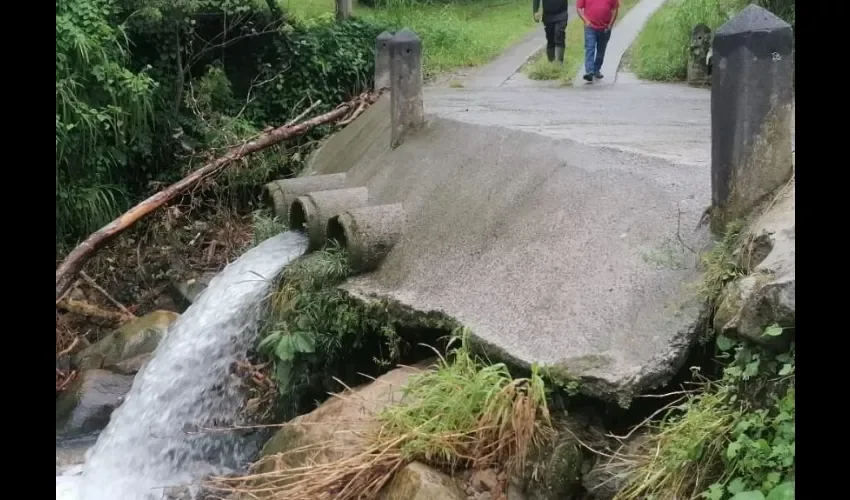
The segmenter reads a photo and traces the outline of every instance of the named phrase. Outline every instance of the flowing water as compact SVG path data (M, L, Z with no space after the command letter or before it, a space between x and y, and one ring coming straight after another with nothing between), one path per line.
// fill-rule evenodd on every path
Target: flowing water
M57 500L151 500L161 498L165 487L190 484L208 475L225 473L244 464L250 454L248 442L232 432L197 432L202 429L221 428L231 423L244 403L239 379L232 372L233 363L244 356L256 338L262 303L275 276L290 262L306 251L306 238L302 233L290 231L269 239L247 252L216 276L194 304L174 322L149 363L139 372L125 401L113 414L109 423L87 455L85 464L79 469L57 477Z

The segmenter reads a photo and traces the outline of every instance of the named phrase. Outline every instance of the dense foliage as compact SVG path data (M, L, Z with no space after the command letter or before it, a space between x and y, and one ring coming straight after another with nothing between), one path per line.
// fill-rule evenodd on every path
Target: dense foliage
M699 23L705 24L714 31L749 3L758 4L790 23L793 27L795 23L795 0L670 0L652 15L630 50L630 66L638 77L649 80L684 80L687 70L688 47L692 30Z
M261 4L252 0L57 0L56 35L56 157L57 245L69 243L95 229L162 184L173 181L223 147L235 145L270 125L280 125L321 100L314 113L329 109L369 85L372 72L374 37L384 28L373 22L355 19L339 23L330 15L307 22L288 18L273 0ZM271 151L235 173L226 185L228 190L256 184L273 174L287 174L297 166ZM317 130L303 142L314 140L328 130Z

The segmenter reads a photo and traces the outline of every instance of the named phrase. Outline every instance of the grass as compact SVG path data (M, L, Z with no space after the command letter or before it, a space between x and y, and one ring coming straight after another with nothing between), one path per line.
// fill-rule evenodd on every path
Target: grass
M563 65L549 63L545 56L545 52L542 52L531 59L524 70L528 77L534 80L559 80L564 85L571 85L573 80L584 60L584 25L577 15L571 18L568 24L566 32L566 41L565 60ZM618 23L639 0L622 0L618 17Z
M703 382L699 390L688 394L684 400L669 409L660 422L649 425L648 437L639 451L619 458L629 465L632 472L626 486L618 492L615 500L663 499L754 500L793 500L795 477L795 352L793 343L789 351L777 355L719 336L718 347L721 356L731 360L726 367L722 378L715 382ZM765 335L780 334L782 329L774 325L766 330Z
M280 500L348 500L379 497L379 492L399 470L412 461L421 461L441 468L504 466L518 471L523 468L527 454L536 446L544 443L553 433L546 401L544 382L535 370L530 378L513 378L503 364L488 365L472 355L467 343L468 333L462 331L454 340L460 343L448 359L441 357L433 369L411 378L406 386L402 402L384 409L378 417L379 430L367 436L363 451L328 463L313 463L299 467L278 467L276 471L236 478L214 478L208 486L219 491L263 492ZM270 458L285 465L288 454L304 454L305 449L299 448ZM334 443L320 443L311 452L319 452L322 446L334 446Z
M669 0L652 15L630 50L630 67L639 78L647 80L666 81L678 81L686 78L687 64L687 50L692 29L696 24L704 23L713 31L748 3L744 0Z
M744 225L743 221L734 221L727 224L722 236L715 244L711 250L700 256L703 272L703 279L700 291L701 296L712 305L720 295L727 283L744 274L746 270L741 267L740 259L735 253L741 248Z
M394 28L409 27L423 39L424 69L426 78L461 68L482 65L492 60L534 28L529 1L525 0L474 0L445 4L425 4L408 0L388 0L388 6L372 8L356 5L354 11L355 15L376 20ZM282 7L294 15L303 19L332 14L334 10L334 0L281 0Z

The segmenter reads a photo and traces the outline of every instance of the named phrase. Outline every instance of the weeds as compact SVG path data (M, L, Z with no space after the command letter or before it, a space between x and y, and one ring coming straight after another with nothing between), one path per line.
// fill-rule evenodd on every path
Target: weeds
M271 216L262 211L255 211L252 215L253 239L253 243L255 246L269 238L277 235L288 230L288 226L285 222L280 220L277 216Z
M440 73L464 67L481 65L491 60L534 28L529 2L525 0L484 0L457 2L427 2L408 0L388 0L377 3L375 7L367 7L362 3L355 8L355 15L389 26L396 30L407 26L422 38L425 76L429 78ZM316 16L333 11L333 3L325 0L282 0L282 5L302 17Z
M467 332L458 339L460 345L452 354L451 361L441 357L434 370L415 377L409 383L404 392L404 404L388 408L380 417L383 435L391 439L406 437L398 447L408 460L419 460L445 468L470 467L478 468L506 464L513 469L521 470L529 450L541 444L541 440L551 428L544 382L536 368L529 379L513 379L505 365L501 363L488 365L473 357L467 345Z
M726 284L745 273L736 254L741 244L741 237L744 226L743 221L733 221L728 224L721 238L710 251L701 256L704 279L699 293L713 306Z
M683 401L669 409L665 418L651 427L648 440L640 456L623 458L636 466L626 487L618 493L616 500L659 499L675 498L682 499L733 500L760 499L794 499L795 461L795 348L777 355L721 336L716 340L720 358L728 360L721 379L715 382L702 381L698 392L690 393ZM773 326L764 331L767 336L781 333L781 328Z
M210 488L222 491L260 492L285 500L349 500L378 497L380 489L407 463L417 460L439 467L483 467L506 464L514 468L521 468L529 451L547 439L553 431L546 402L544 382L535 369L529 379L513 379L504 364L486 365L472 356L467 343L468 332L463 331L454 339L460 345L446 358L441 357L434 369L410 379L401 402L387 408L377 417L380 429L368 435L362 451L327 463L287 464L287 458L306 454L315 457L321 447L335 446L331 442L288 451L274 458L280 465L274 471L237 478L213 478Z
M692 30L699 23L706 24L713 32L749 2L745 0L670 0L652 15L636 40L630 53L630 67L639 78L649 80L669 81L682 80L686 77L687 65L687 52Z

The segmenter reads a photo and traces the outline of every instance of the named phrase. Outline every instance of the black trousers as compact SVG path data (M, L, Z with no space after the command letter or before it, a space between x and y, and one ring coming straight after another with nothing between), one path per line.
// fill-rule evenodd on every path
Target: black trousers
M548 23L544 23L544 28L547 41L547 48L554 48L556 47L565 48L565 32L567 24L567 19Z

